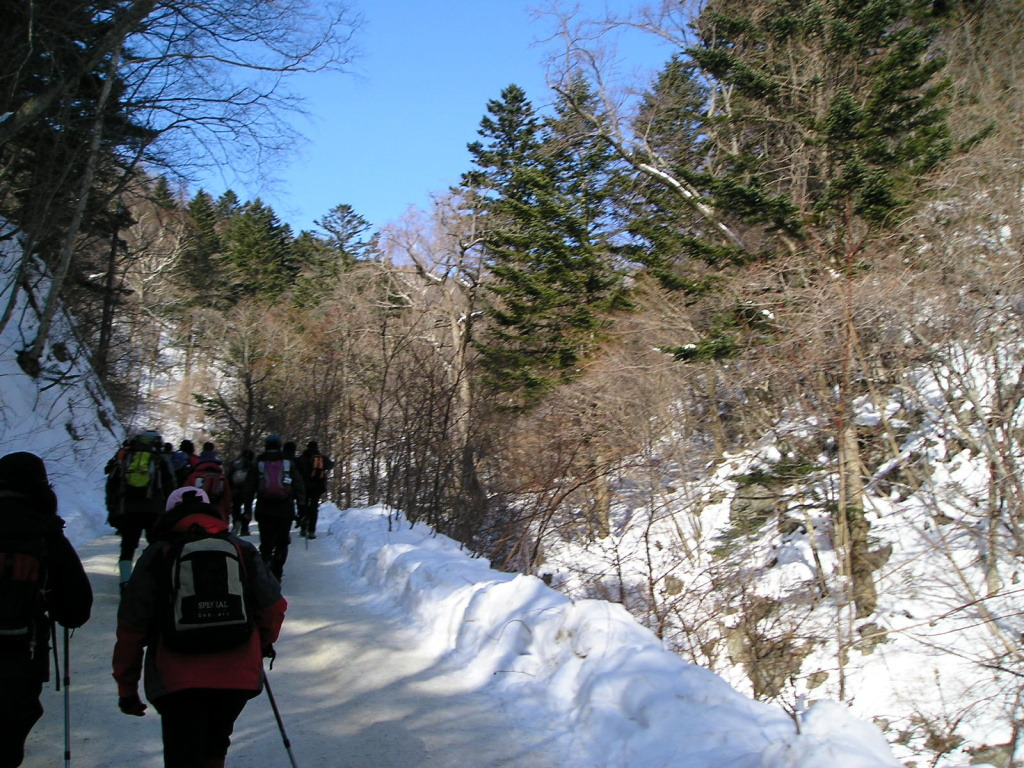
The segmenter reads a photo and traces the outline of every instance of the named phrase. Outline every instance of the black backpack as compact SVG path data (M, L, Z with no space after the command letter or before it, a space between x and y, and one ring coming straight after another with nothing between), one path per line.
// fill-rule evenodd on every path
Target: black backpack
M44 593L46 581L46 545L42 534L5 534L0 531L0 651L26 651L33 656L36 648L46 649L47 638L38 638L38 633L44 625Z
M254 626L247 567L242 548L225 533L211 534L197 526L187 533L175 538L163 553L161 564L163 587L162 593L166 599L162 612L160 631L166 646L172 650L184 653L204 653L228 650L242 645L251 637Z

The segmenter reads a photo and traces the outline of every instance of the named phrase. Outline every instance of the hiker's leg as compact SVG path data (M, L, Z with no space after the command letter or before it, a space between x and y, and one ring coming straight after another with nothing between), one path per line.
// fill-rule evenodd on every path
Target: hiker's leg
M0 699L0 768L14 768L22 763L24 756L24 745L29 732L44 712L40 702L42 682L38 680L12 680L4 679L0 684L4 692Z
M242 529L242 500L240 495L240 491L233 487L232 490L231 529L232 533L238 535Z
M272 518L261 516L255 519L259 525L259 552L265 563L269 564L272 558L274 549L274 533L272 523Z
M203 689L188 689L163 696L152 702L160 715L165 768L193 768L202 765L211 707Z
M204 751L204 767L222 765L230 745L230 738L236 720L253 694L251 691L227 690L208 691L211 704L209 723Z
M318 520L318 512L320 501L319 495L309 498L307 525L307 532L311 538L316 538L316 528Z
M283 569L288 556L288 552L290 541L290 535L291 523L290 519L286 517L274 520L274 527L276 534L275 547L272 561L270 565L276 576L280 579L283 574Z
M281 578L285 561L287 557L287 549L290 539L291 517L280 514L276 516L268 515L259 517L260 552L264 561L277 578Z
M119 559L123 561L132 561L141 539L143 527L134 520L123 522L120 528L121 534L121 542Z
M244 516L242 524L242 535L246 536L250 535L249 525L253 518L253 499L249 497L244 500Z

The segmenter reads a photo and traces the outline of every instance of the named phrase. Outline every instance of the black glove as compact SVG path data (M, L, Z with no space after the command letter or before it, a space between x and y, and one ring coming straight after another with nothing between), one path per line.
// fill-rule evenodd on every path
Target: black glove
M139 717L144 716L147 706L140 698L137 692L129 696L124 696L119 698L118 703L119 708L122 713Z
M270 660L269 668L272 670L273 668L273 663L276 658L276 651L271 643L266 643L262 648L262 654L263 658L269 658Z

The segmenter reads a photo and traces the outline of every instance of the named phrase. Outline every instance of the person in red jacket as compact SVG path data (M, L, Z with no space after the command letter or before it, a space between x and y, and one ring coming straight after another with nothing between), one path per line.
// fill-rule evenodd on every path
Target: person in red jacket
M117 683L120 711L133 716L143 716L147 707L138 694L139 677L144 677L145 696L161 716L165 768L223 768L235 721L248 701L260 693L264 684L263 657L273 657L273 643L277 640L287 606L279 585L252 544L227 532L227 525L199 488L185 487L172 492L154 533L155 541L140 556L120 603L113 659L113 676ZM247 641L226 650L206 652L183 652L170 649L161 630L170 606L161 566L175 540L193 535L200 529L233 543L242 557L248 599L255 622Z

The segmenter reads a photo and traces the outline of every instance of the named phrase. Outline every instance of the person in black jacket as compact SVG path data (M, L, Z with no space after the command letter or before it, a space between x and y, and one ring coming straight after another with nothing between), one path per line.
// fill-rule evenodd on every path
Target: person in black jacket
M265 441L265 451L256 458L257 479L256 490L255 518L259 526L260 554L274 575L281 580L290 542L290 530L295 519L295 506L297 501L301 506L306 500L301 476L295 466L294 443L283 446L280 436L270 434Z
M78 555L63 533L64 522L57 514L57 499L50 485L43 460L31 453L15 452L0 458L0 561L6 569L0 575L0 615L9 625L0 645L0 768L14 768L22 764L26 737L44 712L40 698L43 684L50 678L49 658L50 620L68 628L80 627L89 619L93 600L91 587ZM34 597L28 605L34 616L26 622L17 617L27 604L13 605L15 595Z
M249 525L253 518L253 504L256 487L256 478L255 455L251 449L245 449L231 463L228 468L228 478L231 491L232 507L231 513L232 525L231 532L237 535L244 536L250 536Z
M163 459L163 442L158 432L148 431L132 438L127 448L122 448L107 466L106 500L109 524L116 529L121 538L119 558L119 580L122 587L130 578L134 557L144 534L147 543L151 542L152 526L163 511L167 495L177 487L170 463ZM145 461L141 474L149 476L145 482L138 484L131 479L138 476L136 456Z
M299 507L299 521L302 536L311 539L316 539L316 530L320 500L327 488L327 473L334 467L334 462L328 457L320 453L317 441L310 441L305 450L296 460L297 466L305 487L305 504Z

